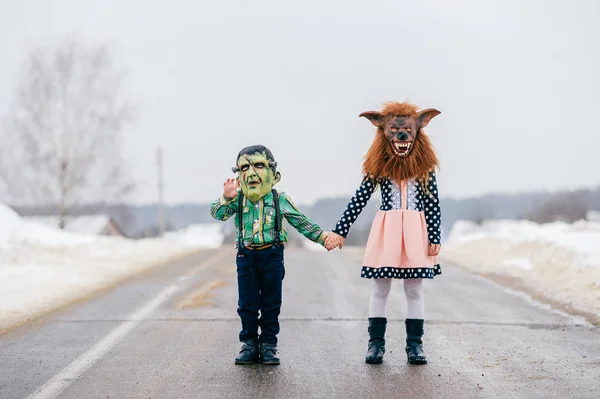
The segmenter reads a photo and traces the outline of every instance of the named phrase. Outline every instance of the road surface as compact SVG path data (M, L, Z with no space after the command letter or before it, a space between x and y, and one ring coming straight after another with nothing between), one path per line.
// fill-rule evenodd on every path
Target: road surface
M118 286L106 293L0 336L0 398L305 398L600 398L600 332L576 319L551 311L484 279L448 265L443 265L443 275L425 283L426 306L425 349L430 364L423 366L407 366L404 351L404 328L405 306L401 283L393 285L388 307L387 351L383 365L368 365L363 362L367 344L367 315L370 281L359 278L360 254L354 249L331 252L287 248L279 350L282 366L235 366L233 360L239 350L234 257L233 249L207 250Z

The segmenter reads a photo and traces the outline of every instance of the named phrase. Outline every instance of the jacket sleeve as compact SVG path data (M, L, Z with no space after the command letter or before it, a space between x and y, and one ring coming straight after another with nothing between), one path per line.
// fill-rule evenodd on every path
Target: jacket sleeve
M432 244L441 244L441 209L439 201L438 190L435 172L430 171L427 186L429 193L425 192L423 194L423 204L424 214L427 226L429 243Z
M223 196L216 200L211 204L210 211L212 217L217 220L224 221L228 219L232 216L237 213L239 195L232 199L228 199Z
M301 212L291 199L290 196L285 193L280 193L280 208L283 216L288 222L291 225L301 234L312 241L323 245L325 236L323 230L307 216Z
M346 238L352 225L360 214L375 190L376 182L372 179L365 177L360 187L356 191L354 195L349 202L345 211L337 223L335 228L332 231Z

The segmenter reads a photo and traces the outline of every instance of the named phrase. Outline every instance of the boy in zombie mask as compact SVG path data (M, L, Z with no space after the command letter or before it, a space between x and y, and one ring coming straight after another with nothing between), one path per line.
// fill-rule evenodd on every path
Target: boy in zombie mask
M323 245L327 234L298 209L287 194L273 189L274 185L280 181L282 175L276 170L277 164L270 150L262 145L257 145L243 148L237 156L237 164L232 170L239 175L234 179L227 179L224 184L223 195L211 204L211 214L213 218L223 221L235 215L237 259L238 297L238 312L243 327L238 337L243 344L239 355L235 360L235 364L251 364L259 361L265 364L276 365L280 364L277 348L277 335L280 329L278 318L282 300L282 281L285 275L284 262L284 244L288 239L287 233L282 227L282 218L286 219L293 227L310 240Z

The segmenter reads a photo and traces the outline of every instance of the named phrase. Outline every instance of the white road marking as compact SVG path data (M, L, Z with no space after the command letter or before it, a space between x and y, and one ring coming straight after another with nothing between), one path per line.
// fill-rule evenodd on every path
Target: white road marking
M132 331L152 312L176 293L182 289L183 285L179 284L178 285L172 284L166 288L153 299L127 317L125 322L122 323L107 335L94 346L76 359L41 387L28 397L28 399L40 399L55 398L99 360L106 355L109 351ZM208 259L190 272L178 279L181 284L200 271L205 266L213 261L223 257L222 253L214 256Z

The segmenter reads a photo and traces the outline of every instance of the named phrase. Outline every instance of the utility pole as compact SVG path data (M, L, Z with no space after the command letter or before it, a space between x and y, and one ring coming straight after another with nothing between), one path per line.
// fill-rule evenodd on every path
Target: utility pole
M158 190L158 224L160 238L164 235L165 229L164 199L163 167L162 152L162 147L159 145L157 148L157 176L158 182L157 186Z

